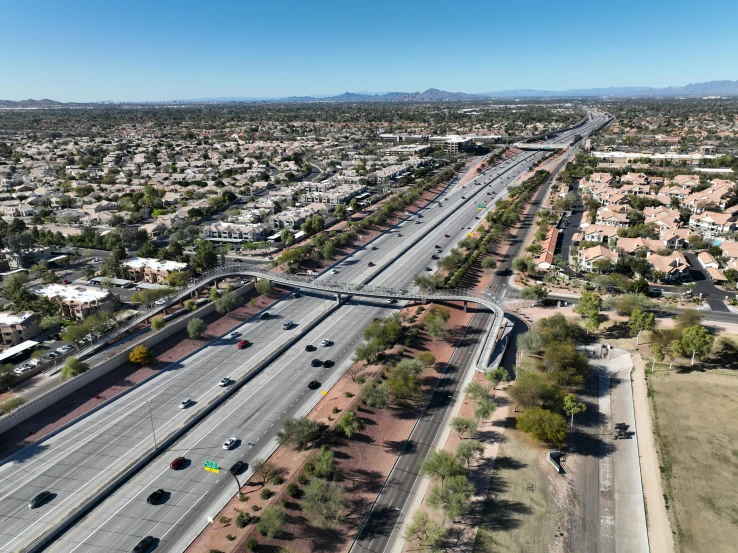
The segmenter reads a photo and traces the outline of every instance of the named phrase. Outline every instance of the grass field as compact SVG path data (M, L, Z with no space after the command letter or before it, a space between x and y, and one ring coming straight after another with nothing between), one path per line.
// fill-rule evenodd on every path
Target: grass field
M505 433L489 489L473 553L520 552L544 552L549 550L549 546L555 539L558 516L552 489L547 470L546 451L524 435L509 428Z
M649 393L654 411L654 428L659 455L666 502L672 528L675 534L676 551L680 553L713 553L738 550L738 423L738 372L717 369L704 372L679 373L658 371L649 377Z

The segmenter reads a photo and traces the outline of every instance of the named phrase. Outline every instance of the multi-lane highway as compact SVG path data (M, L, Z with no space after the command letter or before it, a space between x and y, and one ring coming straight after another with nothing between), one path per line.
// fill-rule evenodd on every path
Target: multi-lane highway
M221 337L153 379L54 436L22 450L0 466L0 551L22 551L41 536L62 526L74 510L86 507L106 484L154 448L154 432L159 442L179 429L229 389L217 386L225 375L239 381L274 350L299 334L308 322L329 308L328 299L305 293L301 298L289 297L269 309L273 316L267 319L253 318L238 328L239 338ZM232 397L165 451L54 544L51 551L129 551L144 534L159 537L158 551L181 551L190 537L236 488L232 481L201 471L203 460L215 460L224 466L237 459L249 461L273 447L273 437L283 418L307 412L320 399L320 390L307 390L306 383L316 378L328 388L343 372L365 326L375 317L385 315L392 305L351 301L321 323L256 378L242 386ZM445 252L479 222L477 204L505 196L505 188L542 154L524 153L487 171L465 186L451 186L441 195L442 207L436 202L424 210L420 225L408 220L350 256L320 277L359 284L376 275L371 284L396 287L411 286L413 275L434 266L431 258L438 244ZM150 507L145 500L149 490L161 487L169 492L163 504ZM38 509L27 509L28 499L46 488L54 495ZM180 455L188 457L190 464L175 472L167 468L169 461ZM336 363L332 368L310 366L311 358L330 358ZM231 435L239 439L238 447L227 453L219 445ZM238 350L235 343L244 338L252 342L250 349ZM186 396L194 399L194 405L182 410L178 405ZM282 330L282 325L289 318L297 323L292 330ZM316 353L304 351L307 343L320 347ZM334 341L329 348L318 346L323 338ZM587 133L581 128L569 133ZM410 249L398 258L399 252Z

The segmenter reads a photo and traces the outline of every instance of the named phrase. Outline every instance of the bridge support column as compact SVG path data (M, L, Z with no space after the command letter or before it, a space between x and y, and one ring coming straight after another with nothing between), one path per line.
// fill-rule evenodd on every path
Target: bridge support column
M424 297L422 300L422 305L426 305L427 301Z
M340 305L342 301L342 297L340 293L336 293L336 300Z
M463 301L464 313L467 313L468 309L468 303L465 299L464 303Z

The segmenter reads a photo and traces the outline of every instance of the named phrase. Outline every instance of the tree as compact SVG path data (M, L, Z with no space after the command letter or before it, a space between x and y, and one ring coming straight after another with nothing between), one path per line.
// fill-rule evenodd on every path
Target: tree
M382 409L386 406L389 400L389 391L387 383L375 384L372 382L367 382L362 388L360 396L362 402L369 407Z
M494 370L488 371L485 375L485 380L493 385L493 389L496 389L499 384L503 382L507 382L509 379L509 373L505 368L501 366Z
M64 380L75 377L89 370L89 365L81 361L75 357L71 357L67 359L67 360L61 370L60 375L62 380Z
M167 277L167 282L169 286L176 288L181 288L187 285L189 281L189 275L180 271L172 271Z
M643 278L639 278L635 280L634 279L631 290L636 294L647 294L649 289L648 282Z
M414 513L411 521L406 528L404 537L408 542L417 541L421 548L427 548L433 551L438 551L446 535L442 526L431 520L427 512L419 510Z
M676 328L683 330L689 327L701 325L702 320L702 316L697 310L691 309L687 309L680 314L677 318L676 323Z
M547 297L549 292L545 287L537 283L536 285L523 288L520 292L520 297L524 300L530 300L541 301Z
M395 401L410 399L419 392L421 385L420 375L423 370L423 364L419 361L415 359L404 359L392 370L387 381L388 388L391 395Z
M234 291L232 291L225 294L215 302L215 307L217 312L222 315L229 313L242 305L244 298Z
M536 354L543 348L544 344L543 338L538 333L533 330L531 330L517 336L517 346L524 352L530 354Z
M582 318L585 319L585 327L587 331L596 330L602 322L600 311L602 307L602 300L600 296L593 292L584 292L580 298L579 302L573 311L581 315Z
M284 528L286 521L286 517L284 511L278 507L272 506L264 509L259 517L258 530L262 536L266 536L273 539L278 537Z
M474 415L478 420L485 420L490 418L496 409L496 405L493 399L488 397L486 397L477 401L475 406Z
M435 340L439 340L447 338L448 333L444 327L445 323L441 318L435 317L426 318L424 321L424 327L427 333Z
M202 319L198 318L193 318L188 322L187 327L187 331L189 338L195 340L199 340L207 330L208 326Z
M152 258L157 259L159 255L159 249L152 241L148 240L142 244L137 251L137 255L142 258Z
M320 422L311 420L305 417L299 418L290 418L283 421L281 430L277 434L278 439L283 443L294 445L298 450L304 449L321 437L328 426Z
M357 432L364 430L365 426L365 422L361 419L357 417L355 411L347 411L340 416L337 421L334 428L336 432L343 435L348 438Z
M564 396L563 403L563 407L564 411L567 415L571 417L571 429L573 432L573 421L574 415L585 411L587 406L583 403L577 401L577 397L571 393Z
M514 401L524 407L541 406L550 406L558 409L563 399L563 393L559 387L551 383L545 375L533 372L527 372L520 375L515 382L509 389L509 392Z
M140 345L133 348L129 354L129 361L132 363L143 365L151 364L154 361L155 357L151 351L146 346Z
M487 388L480 383L476 381L471 381L467 386L465 390L466 395L475 402L475 403L488 398L488 392Z
M464 469L455 455L444 450L435 450L427 456L421 467L421 474L426 477L434 479L437 478L443 482L448 477L464 474Z
M331 482L318 478L312 478L304 490L303 497L300 504L304 512L308 514L313 523L320 528L339 526L343 520L343 512L345 504L345 493L343 485L337 482Z
M470 418L458 417L454 417L450 423L451 428L458 433L460 440L463 435L467 433L472 437L476 434L477 428L477 424L475 420Z
M470 499L474 491L474 486L464 474L450 477L443 482L435 484L431 489L427 502L432 508L439 509L443 509L444 515L454 521L468 512L470 505Z
M166 326L167 322L163 316L160 316L152 318L151 322L151 326L153 329L158 331L163 329Z
M485 269L495 269L497 266L497 264L493 257L489 256L488 256L483 259L482 264L482 268Z
M525 410L517 419L516 426L518 430L531 434L532 437L540 442L553 444L560 447L564 444L566 433L565 422L562 416L540 407L532 407Z
M191 312L197 310L197 303L193 300L185 300L184 305L185 309Z
M434 355L430 352L426 351L422 351L417 353L416 358L419 361L426 367L431 367L435 365L436 359Z
M335 475L338 469L335 463L333 452L329 449L327 445L323 445L316 454L314 459L315 471L315 475L320 478L326 479Z
M270 479L280 473L279 469L274 465L268 461L262 458L256 458L251 463L251 467L255 474L260 474L262 485L265 485L267 481L272 480Z
M546 348L543 359L544 365L553 375L560 382L566 384L576 384L580 383L587 371L588 363L586 355L582 352L577 350L574 344L570 342L554 342L549 344Z
M326 242L322 248L322 255L324 260L329 260L336 255L337 251L336 246L331 242Z
M655 315L653 313L645 312L639 309L635 309L632 313L629 320L630 334L631 337L637 337L636 345L637 345L640 334L643 330L653 331L656 327Z
M456 456L468 466L473 458L479 455L480 457L484 452L484 445L477 440L471 439L459 442L456 449Z
M215 285L210 288L209 293L209 301L213 302L217 301L220 297L220 293L217 288L217 285Z
M525 274L530 274L536 272L535 263L532 258L528 257L515 257L512 262L512 268L514 271L521 272Z
M725 269L723 273L725 277L728 281L733 283L738 282L738 271L734 269L730 268L726 269Z
M204 273L216 267L218 262L218 256L212 243L205 240L199 240L196 242L198 248L192 257L191 260L192 267L200 274Z
M647 296L639 294L626 294L621 296L615 296L608 298L606 305L615 309L618 314L621 315L629 316L636 310L642 310L644 311L650 307L653 302Z
M355 361L366 361L367 363L371 363L375 362L379 353L385 349L375 340L372 340L358 345L353 356Z
M261 279L256 282L255 288L258 294L266 296L270 296L274 294L275 288L271 280L265 279Z
M343 204L338 204L335 209L334 212L335 217L339 219L345 219L346 215L346 206Z
M691 357L691 365L694 365L695 358L702 359L709 354L713 346L714 338L704 326L692 326L684 329L680 343L682 353Z

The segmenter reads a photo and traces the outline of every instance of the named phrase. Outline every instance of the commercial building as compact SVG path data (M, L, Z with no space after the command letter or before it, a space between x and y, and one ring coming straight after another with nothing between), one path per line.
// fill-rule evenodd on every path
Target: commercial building
M14 346L33 338L40 332L40 323L41 317L33 312L27 311L15 314L10 312L0 312L0 332L2 335L2 346Z
M122 265L126 271L129 278L136 282L142 281L148 283L166 283L169 276L172 272L179 272L184 273L190 278L192 271L187 263L165 260L159 260L151 258L143 258L137 257L131 259L123 260Z
M80 321L95 313L103 311L115 311L119 304L119 297L106 289L67 284L49 284L29 288L30 292L36 295L45 297L57 303L60 307L61 315L71 320Z

